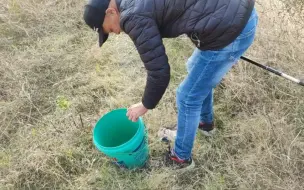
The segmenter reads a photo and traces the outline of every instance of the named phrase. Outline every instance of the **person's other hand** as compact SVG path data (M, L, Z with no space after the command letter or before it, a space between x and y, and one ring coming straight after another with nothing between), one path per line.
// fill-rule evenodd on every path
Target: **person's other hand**
M138 103L133 105L129 108L128 107L127 115L129 119L130 120L134 122L136 122L140 116L142 116L148 111L147 107L146 109L142 103Z

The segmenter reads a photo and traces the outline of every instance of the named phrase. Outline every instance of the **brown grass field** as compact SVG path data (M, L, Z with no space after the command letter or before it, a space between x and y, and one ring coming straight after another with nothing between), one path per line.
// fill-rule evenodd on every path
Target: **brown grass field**
M204 189L208 190L227 189L252 189L297 190L304 189L304 88L245 62L241 61L230 71L215 91L215 107L216 124L219 129L215 137L207 138L198 134L193 153L197 168L183 175L176 173L169 168L161 165L162 155L167 148L156 139L159 127L176 122L175 90L186 74L185 63L194 48L189 40L183 36L177 39L165 39L164 41L172 70L171 83L158 107L143 117L149 132L150 156L151 165L147 168L133 171L119 170L111 164L109 159L99 152L92 143L92 128L97 120L105 113L116 108L127 107L141 100L146 78L146 72L133 44L127 35L112 35L102 49L98 48L96 34L87 27L82 19L84 0L0 0L0 165L0 189L102 189L106 190L131 189ZM248 57L283 71L298 78L304 77L304 21L303 0L285 0L285 4L278 0L258 0L256 6L259 16L258 32L254 44L246 53Z

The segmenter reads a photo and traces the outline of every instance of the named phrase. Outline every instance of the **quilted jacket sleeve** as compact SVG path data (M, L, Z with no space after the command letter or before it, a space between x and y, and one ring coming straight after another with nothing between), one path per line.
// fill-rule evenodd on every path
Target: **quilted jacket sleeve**
M142 102L147 109L154 109L162 97L169 83L170 79L170 67L168 63L168 59L165 50L160 33L159 32L158 27L154 20L148 17L142 16L129 16L121 21L121 26L124 31L128 34L133 41L138 51L147 71L147 80Z

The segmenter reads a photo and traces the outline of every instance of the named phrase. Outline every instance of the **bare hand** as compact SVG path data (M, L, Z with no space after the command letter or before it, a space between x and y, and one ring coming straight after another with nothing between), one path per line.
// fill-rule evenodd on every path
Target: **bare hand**
M138 103L133 105L128 109L127 114L127 115L129 119L130 120L134 122L136 122L140 116L142 116L148 111L147 107L146 109L142 103Z

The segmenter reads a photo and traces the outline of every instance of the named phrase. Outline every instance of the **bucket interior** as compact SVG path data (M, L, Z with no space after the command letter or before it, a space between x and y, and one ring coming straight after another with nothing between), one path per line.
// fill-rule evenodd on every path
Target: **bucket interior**
M95 127L94 132L94 138L96 142L100 145L104 147L116 147L121 145L129 141L136 133L140 125L139 121L137 122L133 122L128 119L126 115L127 111L128 110L121 109L123 110L116 110L111 112L107 114L99 120Z

